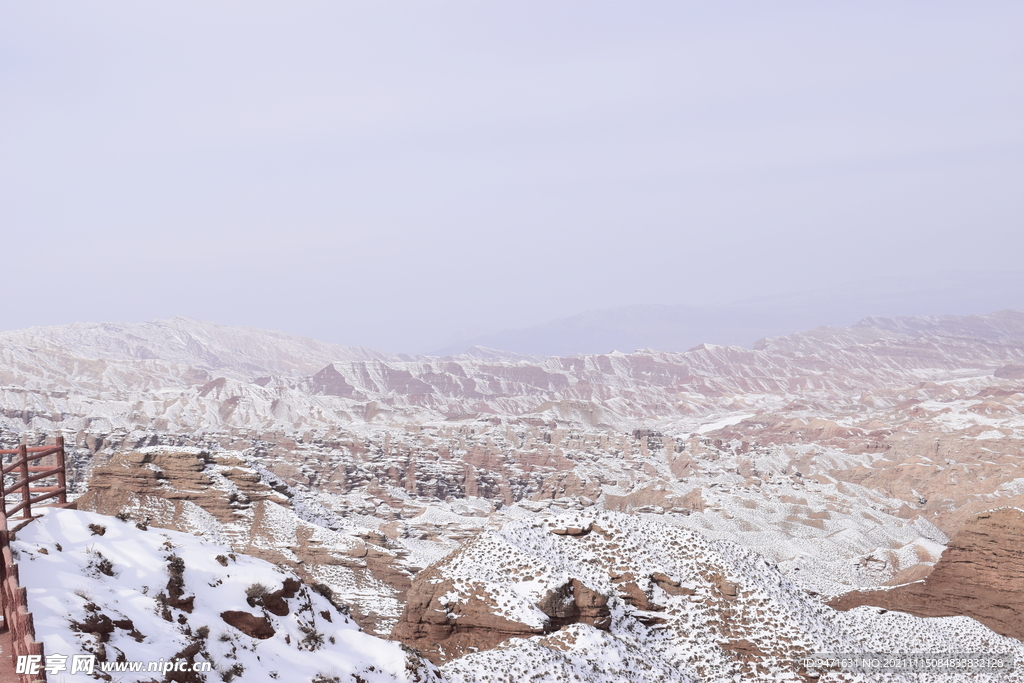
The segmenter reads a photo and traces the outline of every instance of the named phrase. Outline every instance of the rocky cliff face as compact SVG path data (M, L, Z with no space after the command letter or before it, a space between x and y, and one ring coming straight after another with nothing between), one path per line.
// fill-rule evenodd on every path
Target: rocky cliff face
M926 617L938 617L964 615L972 617L998 633L1024 641L1024 509L1004 508L980 514L969 520L953 538L932 571L925 580L885 590L851 592L829 602L836 609L846 610L863 605L870 605Z
M323 584L346 600L358 624L371 631L389 629L410 582L410 572L393 552L381 546L385 538L373 530L357 527L325 526L314 514L306 514L313 522L296 515L293 489L277 478L230 453L156 447L116 455L105 465L94 469L88 492L76 500L78 509L109 515L133 522L143 529L150 526L188 532L228 546L235 550L288 568L310 584Z
M458 582L445 576L446 563L458 562L463 549L449 556L441 567L433 567L417 576L401 618L392 632L393 638L413 647L436 663L472 652L490 649L510 638L548 634L573 624L586 624L606 632L612 623L608 597L590 588L578 579L572 578L551 588L536 601L535 607L543 616L539 622L525 623L505 613L487 585L477 584L466 596L464 601L452 602L451 597L459 586Z

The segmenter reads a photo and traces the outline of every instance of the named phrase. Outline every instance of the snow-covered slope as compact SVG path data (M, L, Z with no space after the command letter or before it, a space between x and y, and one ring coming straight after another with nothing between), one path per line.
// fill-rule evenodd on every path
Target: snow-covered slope
M402 609L398 598L411 577L391 551L381 547L383 540L375 527L368 527L322 506L312 491L288 486L261 466L255 458L241 459L233 452L155 446L117 455L105 465L94 470L88 492L76 499L77 509L111 515L146 525L186 532L288 569L308 583L326 585L350 608L352 617L368 631L385 636Z
M329 600L274 565L179 532L154 529L145 530L111 517L78 511L52 509L19 532L14 547L35 620L36 632L49 655L95 654L97 670L109 663L189 660L194 663L210 662L213 671L188 680L258 682L362 681L382 683L439 681L437 670L400 646L364 633ZM112 668L115 681L150 681L161 677L145 670L136 673Z
M598 683L734 683L738 681L882 681L924 683L974 681L1009 683L1024 681L1024 643L1000 636L967 617L924 619L867 607L836 613L784 577L772 563L748 549L635 515L607 512L529 518L483 533L418 576L396 634L443 663L440 670L402 646L362 633L332 601L275 566L186 534L152 528L145 530L111 517L70 510L51 510L19 532L14 546L38 632L48 654L95 654L98 666L124 682L157 680L161 676L145 670L149 662L186 660L190 665L210 662L212 671L174 680L192 681L387 682L517 683L527 681ZM817 653L978 653L1016 657L1016 670L990 675L851 674L806 665L805 657ZM130 671L133 662L141 662L142 671Z
M771 681L842 680L947 681L981 680L1005 683L1024 680L1024 644L996 634L967 617L924 619L867 607L840 614L811 598L762 557L733 543L709 540L701 534L630 515L606 512L520 521L482 535L421 574L415 582L405 614L396 631L446 663L442 670L455 682L582 681ZM1020 662L1014 674L920 677L909 674L860 678L809 669L802 660L813 653L998 653L1011 654ZM506 641L501 636L518 630L521 637Z

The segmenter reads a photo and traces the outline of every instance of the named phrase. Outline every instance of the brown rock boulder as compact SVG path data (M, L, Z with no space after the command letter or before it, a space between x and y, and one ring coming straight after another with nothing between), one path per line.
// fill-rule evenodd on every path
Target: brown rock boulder
M611 623L611 616L608 606L608 597L589 588L576 578L551 591L537 603L537 607L550 618L544 630L550 632L575 623L585 623L603 630L609 630Z
M680 581L675 580L661 572L655 572L650 577L652 582L670 595L691 595L696 594L694 590L690 588L682 586Z
M550 633L571 624L584 623L606 631L610 628L611 618L607 596L591 589L574 578L546 594L536 605L548 618L540 628L506 619L484 587L480 587L466 599L453 604L443 603L440 599L453 590L454 584L434 568L417 575L408 594L404 611L390 637L420 651L423 656L435 663L440 663L472 651L491 649L511 637L528 637Z
M847 610L862 605L872 605L925 617L956 616L962 615L972 617L1002 635L1024 640L1024 511L1014 508L1005 508L976 515L955 535L930 574L922 581L887 590L850 592L832 600L829 604L838 610Z
M290 610L287 600L295 597L302 584L296 579L289 577L284 580L282 588L276 591L259 594L255 594L247 600L252 607L262 607L271 613L277 616L286 616Z
M669 595L693 595L695 591L687 587L683 587L680 582L660 572L653 573L645 580L638 580L632 573L627 572L620 574L612 574L611 578L616 587L619 597L628 605L638 610L629 615L648 626L665 623L666 619L655 614L667 610L665 605L655 600L655 587L659 588Z
M526 637L545 632L521 623L511 621L497 614L498 608L484 591L476 591L464 602L450 606L441 602L440 598L451 591L455 584L429 570L417 577L407 595L407 601L402 615L390 637L418 650L426 658L435 663L441 663L470 651L490 649L511 637Z
M221 613L221 617L226 623L249 636L258 639L268 639L277 633L266 616L259 616L243 611L226 611Z

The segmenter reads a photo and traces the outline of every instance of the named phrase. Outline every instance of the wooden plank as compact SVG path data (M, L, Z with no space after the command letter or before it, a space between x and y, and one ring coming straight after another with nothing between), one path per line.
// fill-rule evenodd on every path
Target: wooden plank
M21 491L23 503L22 516L26 519L31 519L31 504L29 486L28 459L27 454L27 446L23 443L19 449L19 453L21 464L20 470L22 479L21 486Z
M55 469L49 469L49 470L27 477L27 480L19 480L10 486L12 489L22 487L27 483L30 484L45 478L58 475L58 471Z

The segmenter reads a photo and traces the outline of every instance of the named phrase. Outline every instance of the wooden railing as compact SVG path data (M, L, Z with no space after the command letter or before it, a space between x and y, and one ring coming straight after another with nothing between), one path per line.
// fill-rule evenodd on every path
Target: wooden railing
M28 447L24 444L15 449L0 450L0 464L5 459L1 456L14 455L18 456L13 462L3 465L0 478L0 498L3 502L3 516L8 519L21 512L22 519L28 520L32 519L31 506L53 498L59 499L56 505L66 505L66 481L65 457L63 437L57 437L55 446ZM7 506L7 496L12 494L20 496L20 501L12 507ZM29 464L54 455L55 463L51 465ZM56 479L56 485L46 486L33 485L47 478ZM18 478L12 484L5 484L4 477L13 474Z
M0 666L10 666L13 671L18 656L33 655L39 656L42 662L44 656L43 643L36 640L32 613L28 610L27 595L27 588L20 586L18 569L18 565L14 563L10 545L11 532L7 528L7 521L5 517L0 516L0 580L0 603L2 603L4 623L2 630L9 633L12 652L4 652L11 657L5 660ZM37 675L17 674L15 679L22 683L33 683L37 681L45 681L45 672L41 671Z
M22 445L15 449L0 449L0 603L2 607L3 623L0 632L10 632L12 663L20 656L44 656L43 644L36 640L32 614L28 611L27 588L20 586L18 567L13 558L10 545L14 532L32 520L32 506L67 506L67 494L64 443L62 437L58 437L54 446L29 447ZM22 683L45 681L45 673L41 670L36 675L18 674L15 679ZM9 523L17 513L21 513L19 524L12 529ZM5 479L13 476L14 481L6 485ZM46 465L40 464L45 458L53 462ZM8 497L13 498L15 504L8 506ZM9 463L5 462L8 456L17 456ZM46 478L56 483L44 485ZM53 501L45 505L39 505L45 501Z

